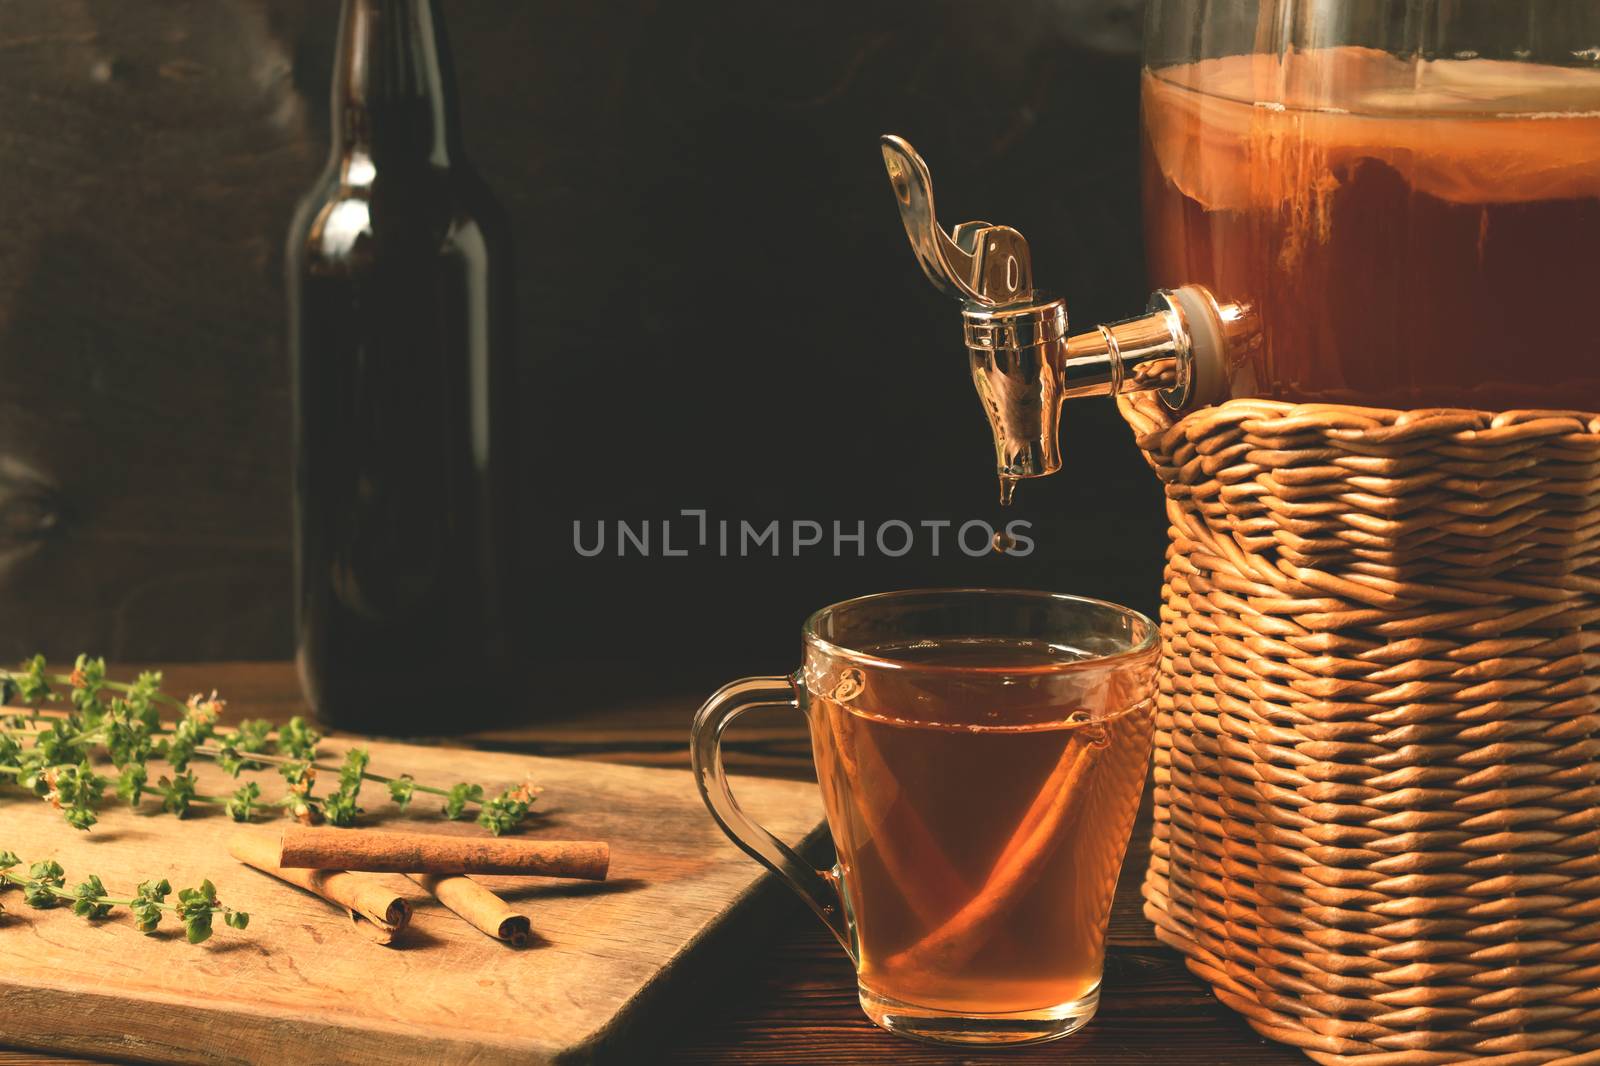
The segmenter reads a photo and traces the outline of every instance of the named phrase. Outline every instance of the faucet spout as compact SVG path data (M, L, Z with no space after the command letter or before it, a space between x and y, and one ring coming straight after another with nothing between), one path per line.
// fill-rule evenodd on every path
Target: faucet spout
M1060 421L1066 400L1094 396L1112 396L1154 390L1171 410L1184 410L1226 398L1228 346L1249 329L1248 309L1218 303L1204 287L1188 286L1154 294L1147 314L1069 336L1065 305L1060 299L996 309L966 304L961 312L973 381L993 432L997 470L1003 482L1049 475L1061 467Z
M963 316L972 379L992 431L998 473L1004 486L1012 486L1017 480L1051 475L1062 466L1057 435L1065 396L1063 390L1067 340L1067 321L1064 303L1055 300L1045 305L1005 309L965 306Z
M1045 476L1061 468L1060 422L1065 400L1089 396L1112 396L1154 389L1169 408L1177 412L1226 399L1232 367L1242 362L1236 357L1256 333L1250 308L1218 301L1207 289L1192 285L1155 292L1144 315L1070 336L1065 301L1044 296L1032 288L1031 257L1026 240L1015 229L980 222L964 223L947 234L934 215L931 178L925 163L908 142L893 136L883 138L883 156L909 240L925 273L937 288L959 300L971 374L992 431L997 467L1005 495L1021 479Z

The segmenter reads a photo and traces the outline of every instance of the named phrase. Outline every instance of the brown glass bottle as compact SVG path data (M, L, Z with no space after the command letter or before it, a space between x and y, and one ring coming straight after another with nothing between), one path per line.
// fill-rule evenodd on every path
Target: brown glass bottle
M332 99L332 152L327 168L300 204L288 237L287 259L294 424L297 662L308 697L321 720L336 727L389 734L457 731L485 721L506 672L506 601L511 592L513 543L511 273L509 231L490 192L462 158L449 53L439 12L433 0L344 0Z

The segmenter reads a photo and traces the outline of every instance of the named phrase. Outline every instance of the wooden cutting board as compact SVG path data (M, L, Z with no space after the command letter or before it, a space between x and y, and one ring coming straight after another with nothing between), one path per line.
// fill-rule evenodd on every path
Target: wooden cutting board
M526 835L611 842L610 880L596 884L538 879L483 878L532 920L536 943L520 950L490 939L441 908L410 881L395 875L391 884L417 906L412 926L389 948L354 933L343 911L229 858L225 841L238 827L220 810L208 809L183 820L109 803L99 825L80 834L43 803L16 792L0 792L0 846L28 862L53 857L66 868L69 886L98 873L112 895L128 894L140 880L166 877L176 890L212 878L222 901L252 915L246 932L218 926L210 942L190 947L174 922L151 938L137 933L124 909L92 924L64 909L30 910L15 889L0 895L0 1039L9 1044L96 1056L184 1062L455 1063L638 1061L629 1039L671 1000L673 977L703 979L730 959L780 887L726 840L707 815L688 772L371 742L372 770L407 771L426 783L482 782L492 794L529 777L545 789ZM734 787L744 807L789 843L811 852L827 840L817 789L807 783L739 778ZM411 816L400 818L380 785L363 790L365 823L467 835L483 833L474 825L427 817L438 805L420 793ZM230 791L234 783L214 767L196 763L203 793ZM267 797L282 795L281 779L255 773ZM323 762L342 757L341 745L329 740Z

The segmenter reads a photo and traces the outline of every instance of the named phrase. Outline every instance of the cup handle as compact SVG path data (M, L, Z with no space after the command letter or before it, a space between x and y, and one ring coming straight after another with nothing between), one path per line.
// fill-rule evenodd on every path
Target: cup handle
M798 710L797 681L788 677L764 677L739 680L722 687L698 710L691 729L692 764L700 794L713 818L735 844L786 882L826 924L853 960L856 954L835 876L830 872L816 869L744 812L730 790L722 758L722 733L742 713L757 707L788 706Z

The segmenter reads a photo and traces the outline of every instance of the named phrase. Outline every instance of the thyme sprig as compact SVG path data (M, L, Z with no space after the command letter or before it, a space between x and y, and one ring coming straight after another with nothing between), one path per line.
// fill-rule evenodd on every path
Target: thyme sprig
M418 793L442 798L441 814L457 820L475 813L475 821L496 835L515 829L526 819L539 791L528 783L488 798L481 784L459 783L447 788L420 783L410 775L388 776L370 771L366 749L349 748L341 765L318 761L320 734L298 715L279 727L265 720L246 720L230 731L217 726L225 702L214 692L182 700L162 691L160 672L142 672L132 683L108 679L104 659L79 655L70 674L49 673L43 656L34 656L15 671L0 670L0 706L18 704L19 712L0 719L0 783L21 786L61 810L66 821L80 830L93 826L107 787L132 807L148 796L159 799L161 810L183 817L194 806L219 806L237 821L251 821L259 815L284 813L308 824L352 825L363 811L358 801L364 782L382 784L401 811L408 808ZM266 799L258 782L245 782L227 796L202 793L190 766L195 759L210 760L237 779L243 771L276 768L286 787L281 798ZM97 756L103 756L117 772L110 778L94 771ZM333 777L333 790L316 794L319 773ZM168 772L150 780L152 762L165 762ZM177 711L176 719L163 718L163 708Z
M111 897L96 874L68 889L65 872L59 863L49 860L31 863L26 874L13 872L22 862L13 852L0 851L0 886L21 888L23 901L30 907L45 909L67 904L73 913L92 922L107 917L115 907L128 907L140 932L154 934L166 913L174 915L183 925L188 943L199 944L211 936L214 917L220 915L227 926L241 931L248 926L249 915L220 904L213 884L207 879L198 887L179 890L176 902L167 902L173 891L167 879L141 882L131 897Z

